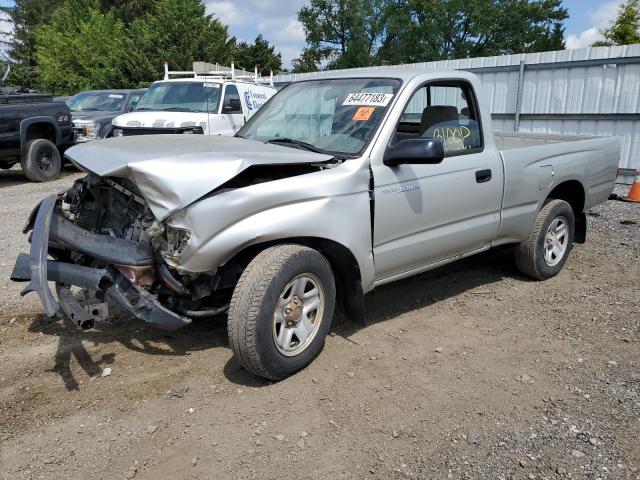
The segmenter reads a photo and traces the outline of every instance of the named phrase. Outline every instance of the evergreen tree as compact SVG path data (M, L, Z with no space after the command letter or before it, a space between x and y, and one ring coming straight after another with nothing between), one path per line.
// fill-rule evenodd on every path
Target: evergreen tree
M0 34L0 41L4 45L7 59L11 65L11 74L7 80L7 84L20 85L30 88L36 88L40 87L40 81L36 57L36 31L37 27L48 22L53 12L62 4L62 0L14 0L14 6L0 6L0 12L10 24L11 31Z
M225 64L230 63L235 45L235 38L229 36L227 27L211 15L206 14L205 6L201 0L158 0L151 12L133 22L131 28L131 36L153 67L146 75L147 80L157 79L162 74L164 62L168 62L173 70L191 70L193 61Z
M245 42L240 42L237 46L234 53L234 60L236 64L243 69L251 71L256 65L259 66L259 70L262 75L268 75L270 71L277 72L282 70L282 58L280 53L275 53L275 47L269 44L269 42L263 39L261 34L256 37L253 45Z

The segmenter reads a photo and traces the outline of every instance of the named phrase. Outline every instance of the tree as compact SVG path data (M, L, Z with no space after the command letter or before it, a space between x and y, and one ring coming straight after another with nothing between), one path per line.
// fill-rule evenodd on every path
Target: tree
M270 71L277 72L282 69L282 58L280 53L275 53L275 47L263 38L261 34L256 37L254 44L249 44L245 42L240 42L237 46L233 54L235 63L240 67L247 70L251 70L258 64L259 70L262 75L268 75Z
M387 34L378 52L378 59L396 63L510 54L564 49L562 22L568 17L567 10L561 6L561 0L404 0L391 7L388 13Z
M149 80L156 79L161 75L163 62L168 62L173 70L191 70L193 61L205 61L211 63L230 63L235 45L235 38L229 36L227 27L211 15L206 15L205 6L201 0L158 0L155 4L154 9L145 16L134 21L131 27L131 36L149 61L155 66L146 76Z
M308 46L305 58L300 58L306 62L312 60L317 61L328 60L328 68L341 68L371 65L375 63L375 50L384 32L384 25L386 0L311 0L310 4L302 8L298 14L299 21L303 24ZM303 64L298 62L298 67Z
M54 13L49 24L40 26L36 31L37 59L42 86L56 94L69 94L88 89L113 88L124 88L136 86L135 78L141 74L139 70L146 62L127 33L123 22L112 13L101 14L97 0L65 0L63 6Z
M31 88L38 88L40 82L37 65L36 54L36 30L39 25L46 24L50 19L53 12L62 4L62 0L14 0L14 6L0 6L0 11L11 25L11 31L0 34L1 42L6 50L6 55L11 65L11 73L6 82L19 85Z
M101 11L104 13L112 12L128 26L135 20L143 16L150 11L152 11L157 0L100 0Z
M292 69L293 73L315 72L319 70L322 59L326 54L315 49L304 48L300 56L292 61Z
M299 11L298 16L304 28L308 45L304 54L295 65L299 68L306 68L323 61L331 68L357 67L385 63L402 63L562 49L564 45L562 22L568 17L567 10L561 6L560 0L312 0L310 4Z
M592 46L596 47L601 46L626 45L640 43L640 0L628 0L619 7L617 18L611 24L609 28L601 31L604 40L595 42Z

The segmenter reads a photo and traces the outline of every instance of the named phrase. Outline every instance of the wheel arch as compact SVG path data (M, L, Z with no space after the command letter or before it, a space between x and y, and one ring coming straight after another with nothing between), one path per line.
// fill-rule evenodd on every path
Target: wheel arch
M275 245L288 244L296 244L303 245L316 250L322 254L328 261L334 274L336 285L336 302L340 309L353 321L360 324L364 324L364 296L361 271L357 259L349 248L338 242L326 238L316 237L289 237L259 243L248 246L236 253L226 264L238 264L244 269L254 257L264 250Z
M34 138L44 138L50 140L57 146L61 144L61 133L59 127L51 117L40 116L25 119L20 124L20 142L21 150L24 154L29 135L36 133L40 135Z
M586 215L584 211L586 197L585 188L581 182L577 180L565 180L553 188L545 200L545 203L552 199L564 200L571 206L574 213L575 221L575 228L574 241L577 243L584 243L586 239Z

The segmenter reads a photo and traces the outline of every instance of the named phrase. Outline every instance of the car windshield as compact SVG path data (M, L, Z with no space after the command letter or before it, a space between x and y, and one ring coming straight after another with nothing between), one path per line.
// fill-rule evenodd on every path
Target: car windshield
M208 112L217 113L220 96L221 85L219 83L199 82L158 82L150 86L140 100L135 110L171 111L186 112Z
M352 79L333 79L296 82L285 87L279 92L254 115L237 134L239 137L336 155L352 157L360 153L369 142L383 118L394 95L398 92L401 82L394 79L354 78Z
M127 94L115 92L83 92L74 96L67 100L67 103L71 111L104 111L115 112L121 110Z

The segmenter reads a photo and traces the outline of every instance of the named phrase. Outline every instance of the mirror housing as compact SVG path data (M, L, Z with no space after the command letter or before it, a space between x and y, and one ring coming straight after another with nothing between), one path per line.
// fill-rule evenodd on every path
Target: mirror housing
M239 99L237 98L230 98L228 104L223 105L223 112L227 113L230 112L241 110L241 104Z
M383 163L388 166L395 166L403 164L438 164L442 162L444 157L444 147L441 141L437 139L425 138L419 138L415 139L410 139L402 140L387 148L384 155Z

